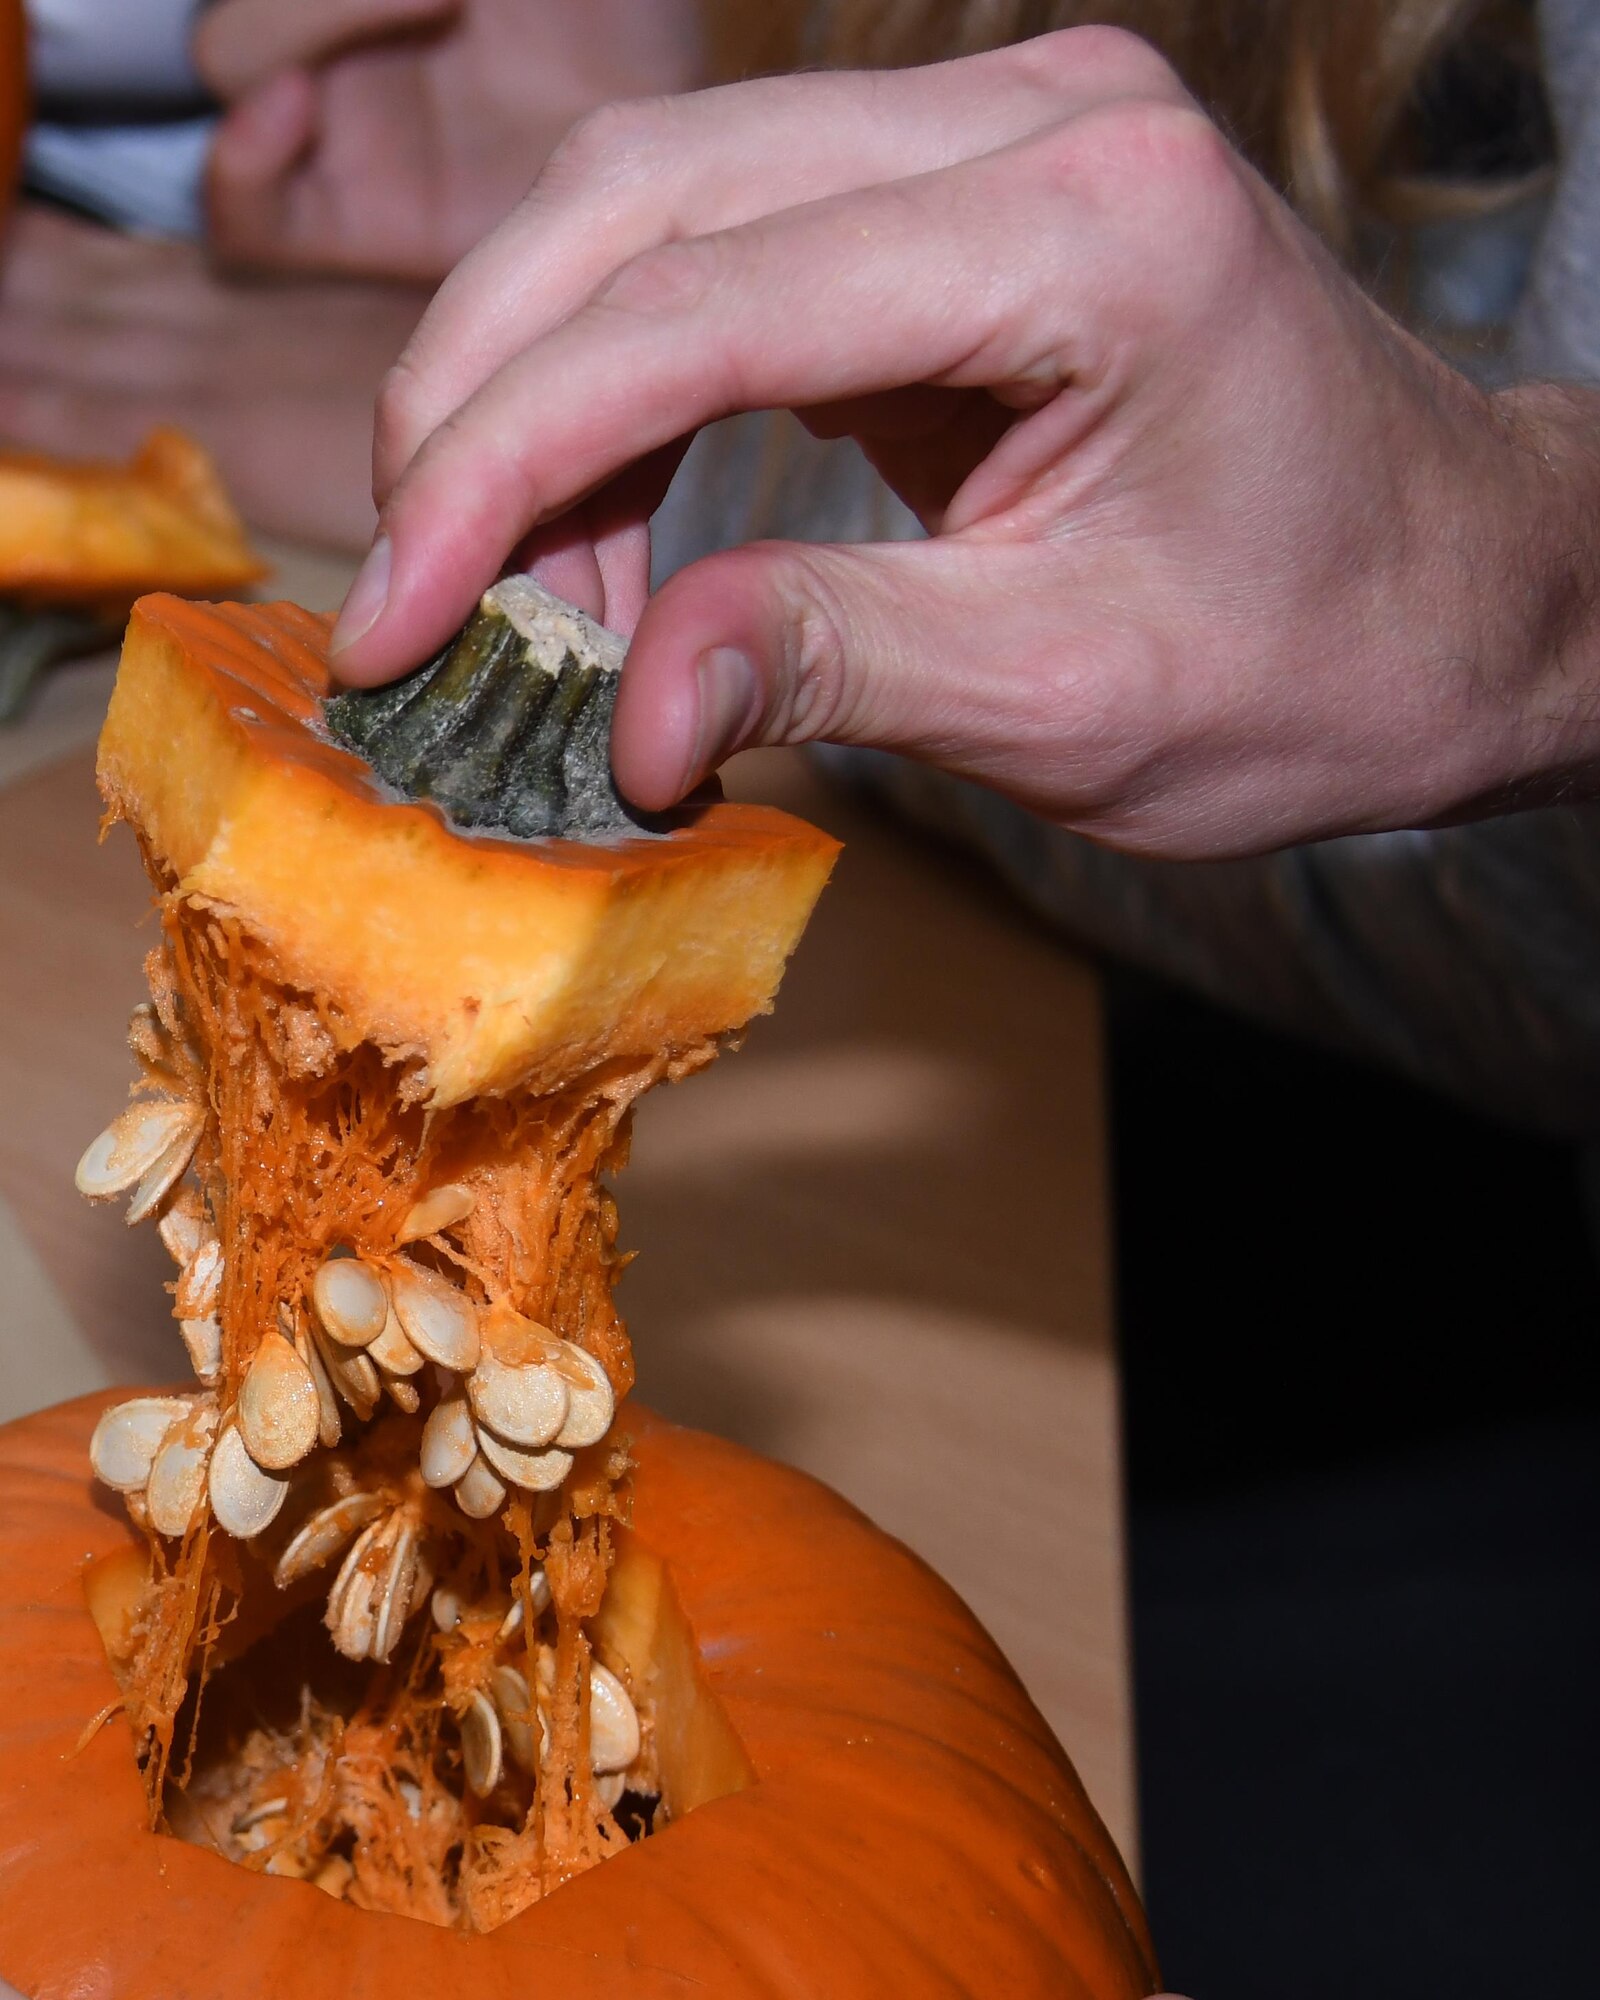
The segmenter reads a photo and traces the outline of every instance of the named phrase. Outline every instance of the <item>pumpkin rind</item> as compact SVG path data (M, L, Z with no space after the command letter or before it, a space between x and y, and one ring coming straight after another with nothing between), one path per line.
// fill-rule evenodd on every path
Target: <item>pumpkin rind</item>
M110 1397L97 1395L0 1430L0 1974L28 2000L99 1991L129 2000L275 2000L314 1981L350 2000L390 2000L396 1990L455 2000L512 1992L558 1992L564 2000L913 2000L958 1992L1078 2000L1139 2000L1159 1984L1134 1890L1058 1744L971 1613L915 1558L818 1483L728 1445L628 1410L638 1460L634 1533L664 1557L700 1650L701 1670L755 1766L757 1783L696 1810L487 1935L470 1937L374 1915L148 1831L125 1726L115 1717L78 1749L85 1726L116 1694L82 1591L85 1562L127 1545L130 1530L91 1496L83 1468L88 1432Z

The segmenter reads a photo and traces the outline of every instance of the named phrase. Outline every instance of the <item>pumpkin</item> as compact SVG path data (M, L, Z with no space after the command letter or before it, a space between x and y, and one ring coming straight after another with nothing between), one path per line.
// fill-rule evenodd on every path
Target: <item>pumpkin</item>
M264 574L208 456L199 445L174 428L155 430L128 465L72 463L32 452L0 449L0 723L18 713L39 675L53 661L112 643L135 597L156 588L203 594L236 592Z
M86 1723L116 1697L81 1582L138 1547L123 1524L91 1499L82 1474L84 1445L106 1398L97 1396L0 1429L0 1951L0 1975L26 1996L104 1990L122 2000L247 2000L335 1985L350 2000L414 1991L435 2000L516 1992L561 1994L563 2000L664 2000L684 1993L840 2000L961 1993L1111 2000L1151 1993L1158 1982L1142 1919L1125 1871L1049 1731L972 1615L915 1557L810 1478L628 1408L635 1460L634 1518L595 1629L599 1651L653 1705L663 1793L678 1806L669 1825L487 1936L470 1937L365 1912L302 1883L234 1868L214 1854L149 1832L125 1728L115 1720L81 1743Z
M109 812L136 830L162 922L129 1042L139 1072L129 1105L84 1152L78 1186L156 1225L177 1266L173 1315L195 1379L181 1389L77 1406L14 1428L0 1447L0 1716L7 1881L0 1973L29 1994L81 1988L105 1967L118 1994L291 1990L306 1964L373 1991L402 1979L442 1994L558 1979L563 1993L908 1993L1000 1989L1121 1999L1155 1985L1136 1899L1060 1750L971 1616L911 1557L810 1481L657 1422L631 1404L632 1352L612 1300L618 1218L606 1177L623 1164L637 1098L700 1067L771 998L837 853L828 837L781 814L711 798L645 822L614 791L607 749L622 643L524 578L505 581L441 655L392 690L332 695L325 622L291 606L199 606L160 596L135 605L98 760ZM63 1735L117 1706L125 1716L62 1761ZM39 1922L96 1883L87 1918ZM84 1459L121 1507L85 1489Z
M286 605L204 606L156 596L135 607L100 747L99 777L110 806L136 825L164 882L248 919L249 930L283 983L325 1000L319 1015L344 1051L371 1043L405 1071L400 1086L438 1112L485 1093L556 1092L604 1061L684 1063L767 1007L837 850L834 841L778 812L721 801L692 811L667 831L626 839L525 842L468 836L431 801L406 806L363 757L332 740L323 719L328 621Z
M0 596L25 605L71 606L122 618L140 593L161 589L198 594L234 592L265 574L204 450L176 428L157 428L127 464L69 462L26 451L0 451Z
M0 215L9 201L18 173L28 117L28 97L25 23L22 0L0 0Z

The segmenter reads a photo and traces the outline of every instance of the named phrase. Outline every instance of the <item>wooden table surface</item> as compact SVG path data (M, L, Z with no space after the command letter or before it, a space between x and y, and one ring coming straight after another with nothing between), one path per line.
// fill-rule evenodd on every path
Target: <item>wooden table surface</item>
M743 1050L641 1107L633 1163L619 1186L624 1241L641 1252L621 1291L638 1350L642 1396L666 1412L805 1467L842 1490L946 1574L993 1631L1073 1756L1108 1826L1131 1854L1134 1822L1115 1374L1109 1301L1099 1022L1093 976L1014 915L977 873L823 787L799 758L768 753L740 760L729 789L801 810L846 840L846 854L791 969L775 1016L754 1026ZM82 1204L70 1184L77 1154L126 1097L125 1018L141 994L149 895L125 830L98 846L90 737L108 672L79 666L0 756L0 1418L109 1381L171 1380L182 1358L163 1285L171 1270L151 1230L127 1230L118 1208ZM283 580L305 602L331 601L327 573L299 567Z

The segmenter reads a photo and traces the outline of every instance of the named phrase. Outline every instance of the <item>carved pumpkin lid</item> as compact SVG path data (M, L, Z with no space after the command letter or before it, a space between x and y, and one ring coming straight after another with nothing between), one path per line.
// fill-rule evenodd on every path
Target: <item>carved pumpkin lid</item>
M196 605L161 595L135 605L100 749L99 783L114 812L129 819L176 890L235 912L269 948L282 981L316 996L345 1044L371 1039L397 1060L423 1064L418 1094L435 1107L527 1086L551 1091L609 1058L644 1058L697 1046L766 1010L839 848L829 836L773 809L717 801L685 810L662 833L608 841L516 840L462 830L434 802L406 803L324 726L329 621L290 605Z

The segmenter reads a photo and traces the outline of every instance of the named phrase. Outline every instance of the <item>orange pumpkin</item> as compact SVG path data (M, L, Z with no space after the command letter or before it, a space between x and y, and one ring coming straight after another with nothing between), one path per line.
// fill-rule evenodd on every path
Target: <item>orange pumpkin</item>
M158 588L193 594L235 592L266 574L254 553L206 452L176 428L160 428L153 432L127 465L67 462L23 450L0 450L0 595L26 605L86 608L122 619L136 596Z
M136 605L98 760L107 804L137 832L162 913L148 1005L133 1019L134 1099L79 1163L79 1188L155 1222L179 1267L173 1310L199 1385L19 1425L0 1451L0 1558L22 1543L0 1587L0 1746L23 1820L0 1782L1 1973L31 1994L80 1989L104 1966L117 1993L291 1991L303 1963L357 1988L474 1993L558 1979L563 1993L906 1994L999 1989L1124 2000L1155 1981L1133 1893L1060 1751L969 1614L909 1556L817 1486L632 1410L633 1354L612 1300L618 1216L604 1178L623 1163L635 1099L699 1066L771 1000L837 848L785 814L709 801L644 826L610 785L607 725L622 645L524 578L498 584L448 651L396 690L327 702L326 623L292 607L195 606L160 597ZM62 1730L105 1706L114 1685L128 1720L61 1763ZM72 1454L119 1494L139 1537L88 1495ZM101 1884L82 1923L33 1919L94 1879ZM85 1556L94 1624L73 1595ZM60 1671L29 1690L43 1646Z
M25 23L22 0L0 0L0 214L8 202L16 181L26 129L29 106L26 61Z
M278 980L326 999L322 1017L346 1048L372 1043L397 1066L420 1065L426 1104L441 1111L478 1095L563 1088L604 1061L682 1059L766 1009L839 848L816 830L773 810L721 802L686 813L662 836L596 844L557 840L534 843L462 835L432 803L400 803L357 754L330 741L322 722L329 621L289 605L201 605L157 595L136 606L100 747L97 775L109 805L136 826L166 883L221 910L241 912Z
M154 430L128 465L65 462L31 451L0 449L0 725L19 713L39 676L53 661L110 645L135 596L160 588L199 594L236 592L265 574L205 450L175 428Z
M668 2000L687 1993L785 2000L907 2000L953 1993L1134 2000L1159 1984L1143 1920L1126 1874L1059 1746L972 1615L916 1558L811 1479L630 1409L637 1461L633 1530L596 1630L601 1651L657 1692L664 1783L692 1804L670 1826L486 1936L468 1937L355 1909L303 1883L254 1874L148 1829L124 1723L114 1719L83 1744L84 1727L116 1694L83 1593L84 1566L135 1545L126 1526L92 1497L83 1473L86 1438L106 1397L91 1398L0 1429L0 1972L24 1996L102 1992L122 2000L261 2000L327 1983L354 2000L413 1991L437 2000L513 1992L556 1993L569 2000Z

